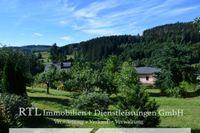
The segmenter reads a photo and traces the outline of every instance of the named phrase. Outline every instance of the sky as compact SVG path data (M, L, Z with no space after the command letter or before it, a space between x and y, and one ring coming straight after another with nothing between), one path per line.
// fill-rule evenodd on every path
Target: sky
M56 42L58 46L61 46L72 43L76 43L81 41L85 41L96 37L114 35L133 35L142 34L144 30L156 26L171 23L192 21L196 17L200 16L200 0L0 0L0 43L7 46L41 45L51 45Z

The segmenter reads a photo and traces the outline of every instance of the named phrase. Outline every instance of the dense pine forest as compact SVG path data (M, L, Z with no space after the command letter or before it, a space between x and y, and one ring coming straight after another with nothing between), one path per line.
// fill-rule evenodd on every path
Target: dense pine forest
M126 59L130 57L134 60L136 60L139 66L142 65L156 65L157 59L160 55L164 48L171 45L183 46L192 54L190 59L191 63L197 63L199 58L199 43L200 39L199 32L197 25L191 22L186 23L182 23L168 24L143 31L143 35L135 35L137 36L128 35L112 36L95 38L88 41L82 42L76 44L72 44L61 47L61 51L66 54L75 54L76 58L81 60L88 61L98 61L104 59L112 54L117 55L122 59Z

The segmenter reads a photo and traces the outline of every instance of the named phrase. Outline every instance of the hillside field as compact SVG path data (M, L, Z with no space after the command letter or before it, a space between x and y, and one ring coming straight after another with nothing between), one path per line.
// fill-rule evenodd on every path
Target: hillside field
M171 110L174 109L183 109L184 111L184 116L182 117L161 117L161 122L159 126L159 127L164 128L170 128L168 127L175 128L192 128L192 133L199 133L200 131L200 120L199 118L200 114L199 109L200 111L200 96L191 98L180 98L162 97L158 96L159 91L155 89L151 89L153 90L148 90L150 93L151 99L155 99L160 106L159 109ZM46 93L46 89L40 88L28 88L28 94L34 106L40 109L44 109L52 111L64 111L65 109L69 110L73 108L70 107L70 100L73 95L77 95L75 93L59 91L57 90L50 90L50 94L48 96ZM99 118L91 117L87 116L89 117L60 117L48 118L49 121L44 123L43 126L44 127L91 127L101 128L115 127L115 126L112 122L106 123L103 118ZM87 121L89 120L90 122Z

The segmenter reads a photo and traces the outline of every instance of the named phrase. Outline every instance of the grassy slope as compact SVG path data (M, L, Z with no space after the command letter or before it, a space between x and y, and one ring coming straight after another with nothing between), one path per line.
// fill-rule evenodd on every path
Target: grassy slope
M184 116L182 117L161 117L161 122L159 126L162 127L171 127L188 128L192 128L193 133L199 133L200 131L200 97L186 98L185 99L181 98L163 97L156 96L159 94L159 90L153 89L148 91L152 92L150 93L152 94L151 99L155 99L158 103L160 105L159 109L171 110L174 109L183 109L184 111Z
M50 61L50 53L49 52L35 52L35 54L37 57L39 53L41 53L42 57L40 60L42 63L49 63Z
M40 109L43 109L53 111L59 111L72 110L71 106L70 108L70 103L69 101L73 94L66 92L54 90L51 89L50 91L50 95L47 95L46 93L46 89L38 88L28 88L28 94L32 101L32 104L36 107ZM61 127L94 127L98 128L103 127L115 127L113 123L108 123L110 124L104 123L99 123L97 124L98 121L95 120L90 122L84 121L92 118L90 117L84 116L86 117L59 117L49 118L49 119L54 121L55 122L55 126L54 124L53 127L60 127L60 125L62 125ZM43 126L45 127L49 127L50 126L48 125ZM51 124L50 127L52 127L53 126Z
M40 52L42 56L42 59L39 60L43 62L42 63L46 64L44 63L50 63L51 62L50 57L50 53L48 52ZM66 57L64 58L69 59L74 59L74 56L72 55L65 55ZM38 55L39 52L35 52L35 55Z
M50 62L49 56L50 58L49 52L41 52L42 56L42 59L40 59L44 62L42 63L46 63Z
M152 93L151 99L155 99L161 107L159 109L171 110L174 109L183 109L184 111L184 116L182 117L161 117L161 122L159 126L160 127L180 127L191 128L193 129L193 133L200 132L200 118L199 120L200 114L200 97L189 98L183 99L179 98L157 97L158 91L154 90L150 92ZM68 92L64 92L55 90L50 90L51 94L49 95L45 94L46 90L44 89L40 89L36 88L32 89L28 88L28 94L31 98L33 105L41 109L46 109L54 111L63 111L66 109L70 109L69 105L69 101L72 95ZM106 124L108 123L99 123L101 124L93 123L85 123L85 122L82 117L81 119L83 120L79 120L71 118L61 119L63 118L49 118L54 120L63 124L64 122L64 126L69 127L97 127L95 128L102 127L114 127L113 123ZM74 123L72 122L76 122L76 124L71 124L69 123ZM83 118L86 119L88 118Z
M184 116L176 117L163 117L161 118L161 122L160 126L163 127L190 127L195 129L200 128L200 97L192 98L181 99L173 98L167 98L163 97L165 98L156 98L156 100L160 105L160 109L170 110L173 109L183 109L184 111Z

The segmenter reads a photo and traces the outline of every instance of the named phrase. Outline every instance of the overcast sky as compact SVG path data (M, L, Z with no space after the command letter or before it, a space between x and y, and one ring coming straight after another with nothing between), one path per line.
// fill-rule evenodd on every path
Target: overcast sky
M200 16L200 0L0 0L0 43L8 45L17 46L37 44L50 45L56 43L60 46L68 44L87 40L95 37L111 35L131 34L132 35L141 34L145 29L164 24L170 23L191 21L196 17Z

